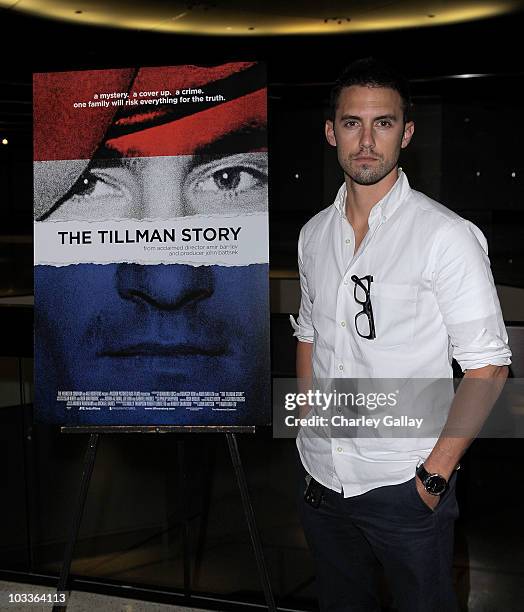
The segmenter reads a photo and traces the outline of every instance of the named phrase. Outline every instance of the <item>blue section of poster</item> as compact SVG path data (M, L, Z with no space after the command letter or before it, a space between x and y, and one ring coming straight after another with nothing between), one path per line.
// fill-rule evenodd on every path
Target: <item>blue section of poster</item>
M44 421L70 425L93 424L204 424L253 425L266 423L269 388L264 373L268 373L268 268L266 264L239 267L168 265L146 266L131 264L94 265L82 264L63 267L37 266L35 270L35 288L38 298L35 308L37 386L35 402Z

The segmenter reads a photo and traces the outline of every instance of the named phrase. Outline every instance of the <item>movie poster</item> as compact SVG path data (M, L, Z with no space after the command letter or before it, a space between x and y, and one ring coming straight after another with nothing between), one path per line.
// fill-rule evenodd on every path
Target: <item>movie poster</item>
M267 99L265 68L260 63L241 62L210 66L200 65L34 74L35 377L35 405L38 420L63 425L262 425L270 422L268 218Z

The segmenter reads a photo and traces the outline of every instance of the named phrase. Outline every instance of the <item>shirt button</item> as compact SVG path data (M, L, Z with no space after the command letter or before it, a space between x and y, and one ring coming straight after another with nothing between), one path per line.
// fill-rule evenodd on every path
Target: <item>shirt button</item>
M351 240L350 239L346 239L345 242L346 244L350 244Z
M348 280L344 280L344 285L348 285Z
M339 364L338 369L342 371L344 368L343 364Z
M343 327L347 326L346 325L345 321L341 321L341 326Z
M337 452L341 453L343 449L341 448L343 447L337 447Z

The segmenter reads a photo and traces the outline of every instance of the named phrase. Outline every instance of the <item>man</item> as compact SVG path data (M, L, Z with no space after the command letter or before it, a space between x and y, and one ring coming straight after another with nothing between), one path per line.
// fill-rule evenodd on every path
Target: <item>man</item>
M268 263L259 260L240 261L220 255L236 242L240 251L245 245L247 225L260 223L259 235L265 235L267 201L266 100L263 67L252 63L235 63L216 66L187 66L41 75L35 80L35 233L51 237L53 244L37 240L38 264L35 268L36 401L41 419L64 424L251 425L268 422L266 406L269 393L269 357ZM95 392L129 395L124 411L89 405L82 410L56 399L61 392ZM137 259L123 255L122 237L129 228L152 232L156 227L176 228L175 240L145 242ZM91 260L81 260L88 245L55 242L58 229L66 237L85 225L95 238L106 232ZM170 406L161 401L177 393L226 392L219 405L182 396ZM212 254L188 265L180 255L188 245ZM153 410L134 393L160 392L161 405ZM79 260L56 265L65 249ZM110 230L119 229L121 241L108 244ZM183 241L182 227L199 229ZM152 252L158 258L152 262L145 257ZM224 226L220 240L215 229ZM108 252L109 261L98 257Z
M325 127L327 142L334 147L345 178L333 205L321 211L304 226L299 237L298 253L302 296L298 324L294 323L297 339L297 377L303 381L343 378L362 379L451 379L451 357L455 358L465 372L465 380L489 380L497 389L506 376L511 355L486 252L486 241L477 227L412 188L398 164L400 151L409 145L415 126L409 118L410 101L407 81L387 66L372 58L351 63L332 91L332 114ZM319 595L322 611L371 612L380 610L378 587L379 570L382 566L399 612L449 612L457 609L452 582L453 525L458 513L455 495L456 469L473 436L467 434L416 438L327 438L299 435L297 444L309 485L300 508L305 533L316 564ZM468 414L473 400L490 404L475 411L486 415L497 394L479 400L477 391L465 388L455 398L450 413Z

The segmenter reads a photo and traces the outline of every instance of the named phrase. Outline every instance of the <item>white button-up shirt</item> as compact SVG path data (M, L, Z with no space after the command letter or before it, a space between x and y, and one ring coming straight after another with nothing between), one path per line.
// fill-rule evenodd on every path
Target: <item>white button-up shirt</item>
M445 207L411 188L404 173L399 169L399 177L392 189L371 209L368 222L369 230L356 253L354 232L345 214L346 188L342 185L333 204L313 217L301 230L298 246L298 258L302 296L298 324L291 320L299 341L313 343L313 379L356 378L440 379L453 377L451 363L453 356L464 370L479 368L491 364L501 366L510 364L511 353L487 254L487 243L482 233L476 226ZM404 482L413 477L416 465L430 454L437 438L335 438L306 436L300 431L297 444L304 467L319 482L347 497L361 494L376 487ZM356 332L354 317L363 307L355 300L353 276L373 275L370 293L376 332L374 340L362 339Z

